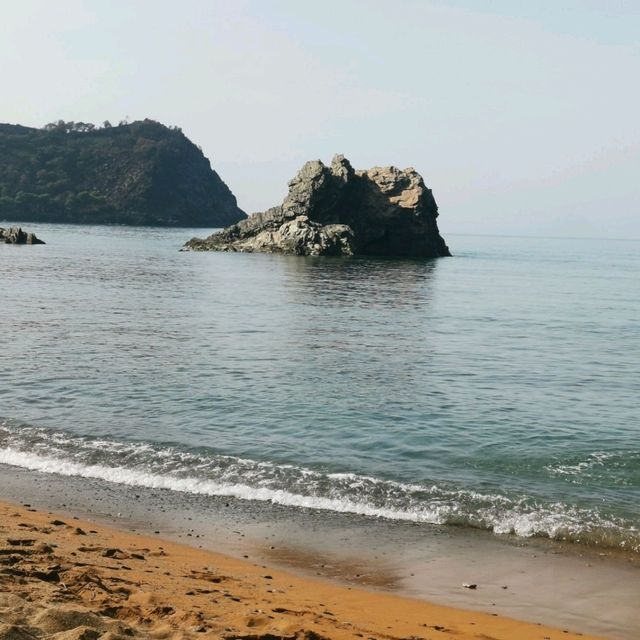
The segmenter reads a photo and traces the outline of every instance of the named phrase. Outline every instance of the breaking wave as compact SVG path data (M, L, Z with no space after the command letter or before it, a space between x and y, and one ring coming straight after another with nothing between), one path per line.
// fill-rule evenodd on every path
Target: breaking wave
M212 496L222 496L270 502L275 504L419 523L465 526L525 537L536 536L626 550L640 554L640 532L634 523L593 508L578 507L561 502L547 502L533 496L481 492L440 483L428 484L412 484L350 473L331 473L297 466L258 461L204 451L182 450L173 446L82 437L6 421L0 423L0 463L39 472L95 479L117 484ZM603 457L595 453L593 459L567 468L559 467L552 469L556 474L569 474L599 465Z

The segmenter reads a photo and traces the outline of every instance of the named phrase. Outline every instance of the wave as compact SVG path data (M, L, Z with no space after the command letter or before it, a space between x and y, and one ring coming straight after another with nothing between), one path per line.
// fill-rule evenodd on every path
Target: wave
M193 451L143 442L126 442L77 436L6 421L0 423L0 463L39 472L95 479L116 484L211 496L224 496L247 500L263 501L291 507L323 510L391 520L440 525L455 525L490 530L497 534L512 534L523 537L539 536L554 539L624 549L640 554L640 533L635 524L593 508L578 507L561 502L546 502L532 496L484 492L454 487L439 483L428 485L404 483L352 473L330 473L292 465L285 465L218 454L211 451Z

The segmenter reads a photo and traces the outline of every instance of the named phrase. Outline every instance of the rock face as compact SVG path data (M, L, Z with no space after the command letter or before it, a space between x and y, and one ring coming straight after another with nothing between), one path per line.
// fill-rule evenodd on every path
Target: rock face
M307 162L289 185L289 192L282 205L254 215L204 239L194 238L185 244L184 250L202 251L207 250L282 253L300 255L375 255L429 257L449 256L450 252L439 232L436 221L438 210L431 191L425 185L421 176L412 168L401 170L394 167L377 167L364 171L355 171L347 159L338 154L328 168L320 160Z
M0 228L0 243L9 244L25 244L30 245L45 244L45 242L37 238L35 234L33 233L24 232L20 227L12 227L8 229Z
M236 199L199 148L176 127L170 128L150 120L97 128L90 124L57 122L40 129L0 123L0 219L83 224L112 224L168 226L222 227L239 221L247 216L237 205Z

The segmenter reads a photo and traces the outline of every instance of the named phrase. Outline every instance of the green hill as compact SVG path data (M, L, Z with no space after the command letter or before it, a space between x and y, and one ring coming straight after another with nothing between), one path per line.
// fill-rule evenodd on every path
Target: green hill
M222 227L234 223L247 216L237 206L235 197L211 166L201 150L188 139L179 128L170 128L151 120L98 128L91 124L57 122L40 129L0 123L0 220L101 224Z

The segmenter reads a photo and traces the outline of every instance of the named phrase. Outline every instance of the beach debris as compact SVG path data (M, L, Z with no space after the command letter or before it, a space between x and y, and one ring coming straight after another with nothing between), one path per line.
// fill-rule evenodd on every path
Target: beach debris
M473 583L464 583L463 582L462 587L468 589L473 590L477 589L477 584Z

